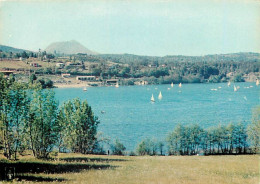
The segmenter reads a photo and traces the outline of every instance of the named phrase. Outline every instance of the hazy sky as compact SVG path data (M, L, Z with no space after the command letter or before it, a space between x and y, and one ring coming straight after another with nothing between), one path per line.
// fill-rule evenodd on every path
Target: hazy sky
M76 40L91 50L101 53L128 53L142 55L198 55L239 52L260 52L260 1L252 0L229 0L225 1L203 0L205 1L193 0L180 1L174 0L170 1L162 0L117 1L113 0L107 1L34 1L6 1L0 0L0 44L31 50L45 49L50 43L60 41Z

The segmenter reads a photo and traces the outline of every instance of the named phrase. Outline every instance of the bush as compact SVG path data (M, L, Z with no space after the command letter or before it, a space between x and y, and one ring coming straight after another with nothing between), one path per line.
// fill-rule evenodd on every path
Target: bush
M156 142L149 139L148 139L141 141L141 142L137 147L137 151L136 149L137 154L142 156L143 155L156 155L157 153L157 151L158 147Z
M132 150L129 154L129 156L136 156L136 153L133 151Z
M235 82L244 82L245 81L243 77L242 78L242 74L236 74L233 79L232 81Z
M112 154L115 155L124 155L124 153L123 153L126 149L124 145L117 139L116 139L115 143L112 145L111 146Z

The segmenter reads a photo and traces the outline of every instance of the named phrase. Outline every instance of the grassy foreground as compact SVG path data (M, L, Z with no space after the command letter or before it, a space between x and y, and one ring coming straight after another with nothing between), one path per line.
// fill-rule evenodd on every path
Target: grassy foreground
M2 159L0 163L0 168L3 168L3 164L16 167L18 178L12 182L17 183L27 183L36 182L47 183L51 182L56 183L77 183L100 184L171 184L169 183L184 184L196 183L205 184L230 184L234 183L239 184L259 184L259 156L255 155L227 156L141 156L143 157L117 156L83 155L78 154L59 154L57 161L43 161L34 159L30 156L20 158L20 161L14 162L7 162Z

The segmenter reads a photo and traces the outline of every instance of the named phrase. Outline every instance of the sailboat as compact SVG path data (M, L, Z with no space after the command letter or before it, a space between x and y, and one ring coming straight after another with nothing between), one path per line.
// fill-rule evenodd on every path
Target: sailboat
M234 90L236 93L237 89L236 86L234 84Z
M173 84L173 83L171 83L171 87L175 86Z
M259 80L257 78L256 82L256 86L260 85L259 84Z
M115 86L117 89L119 86L118 81Z
M228 85L228 87L231 85L230 80L227 85Z
M179 87L182 87L182 83L181 84L180 82Z
M87 87L85 87L84 86L83 91L87 91Z
M151 102L155 102L153 94L152 93Z
M160 100L162 99L162 95L161 90L158 97L159 101Z

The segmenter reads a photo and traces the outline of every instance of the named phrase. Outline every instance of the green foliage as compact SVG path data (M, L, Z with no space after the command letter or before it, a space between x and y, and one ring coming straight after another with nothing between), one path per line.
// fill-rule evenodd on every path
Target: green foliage
M125 147L118 139L116 139L114 144L111 145L112 154L117 155L124 155L124 152L126 148Z
M248 134L251 145L251 149L252 148L254 153L258 153L260 150L260 106L256 107L253 111L253 114L252 123L253 124L249 125L248 130Z
M136 156L136 153L134 151L130 151L129 156Z
M157 153L158 147L158 143L157 145L156 141L148 139L146 139L142 141L138 144L136 152L137 152L137 154L142 156L143 155L156 155Z
M221 80L220 76L216 75L211 75L208 80L208 82L213 83L219 83Z
M243 78L241 73L237 73L239 74L235 74L235 76L234 76L232 81L235 82L244 82L245 80Z
M9 159L17 159L17 152L21 151L22 143L22 129L24 125L25 121L25 117L28 111L28 101L26 92L23 85L14 81L14 78L10 77L9 79L3 77L3 75L0 75L0 97L1 95L0 102L0 130L1 142L0 140L1 147L4 147L4 152L5 156Z
M60 129L57 119L58 104L55 99L53 91L45 90L34 90L33 93L29 111L27 124L26 125L27 134L29 135L30 139L31 148L34 154L38 158L46 158L52 150L57 141Z
M17 152L21 154L27 149L31 149L35 157L40 158L47 158L55 145L66 149L70 149L75 152L88 153L92 153L94 149L98 150L98 146L101 139L97 140L96 134L97 132L97 126L99 122L93 113L91 107L87 104L87 100L82 102L78 99L73 100L66 103L58 110L58 104L54 96L54 92L49 90L43 90L41 85L37 82L29 85L25 85L21 83L16 82L12 76L5 78L1 73L0 78L0 148L3 148L5 156L9 159L17 159ZM36 77L31 77L32 81L34 81ZM49 85L47 81L45 85Z
M207 130L202 129L199 125L184 126L180 124L174 129L174 131L168 135L167 140L169 147L169 154L179 155L193 155L197 154L202 151L206 154L235 154L233 153L240 154L245 153L248 149L246 129L243 124L230 124L226 126L222 126L211 128Z
M33 73L30 77L30 83L35 83L33 82L37 80L37 78L35 74L34 74Z
M59 113L58 118L59 125L61 129L60 136L60 146L70 149L74 152L79 152L84 154L88 153L92 153L95 147L97 139L96 137L97 131L97 126L99 123L98 119L94 115L91 108L88 104L86 100L82 102L78 99L74 99L74 100L64 103L60 109Z
M49 79L39 79L35 82L39 83L42 89L51 88L53 88L53 81L52 81Z

